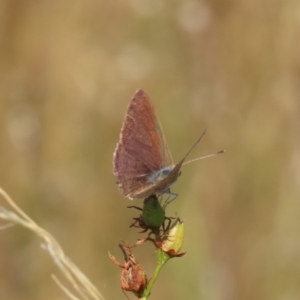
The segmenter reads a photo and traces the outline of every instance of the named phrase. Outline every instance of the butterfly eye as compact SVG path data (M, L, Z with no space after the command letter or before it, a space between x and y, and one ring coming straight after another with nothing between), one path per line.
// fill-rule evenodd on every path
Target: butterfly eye
M171 171L172 169L171 170L168 166L168 168L162 169L161 176L163 178L167 176Z

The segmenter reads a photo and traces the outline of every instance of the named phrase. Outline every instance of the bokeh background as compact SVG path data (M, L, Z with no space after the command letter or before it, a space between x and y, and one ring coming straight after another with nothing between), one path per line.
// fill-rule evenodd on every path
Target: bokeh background
M130 243L143 236L128 226L137 212L126 208L130 204L140 205L143 201L132 202L119 194L112 171L112 157L127 106L136 89L141 87L150 95L160 119L175 162L180 159L204 129L208 128L207 134L192 154L191 159L225 148L228 153L184 166L182 175L172 190L180 195L167 209L168 216L177 214L185 221L186 233L183 250L188 252L184 258L171 260L164 269L152 293L152 299L196 299L203 300L268 299L289 300L300 299L300 71L300 5L299 1L241 0L180 0L174 1L148 0L108 1L96 0L76 1L0 0L0 184L36 222L54 235L69 256L95 284L107 299L125 299L119 287L120 270L108 258L108 250L122 262L122 255L117 245L121 239ZM50 273L59 273L47 253L39 247L41 240L25 229L16 226L0 232L0 298L12 300L68 299L51 279ZM156 258L152 244L143 244L134 253L150 277L154 269Z

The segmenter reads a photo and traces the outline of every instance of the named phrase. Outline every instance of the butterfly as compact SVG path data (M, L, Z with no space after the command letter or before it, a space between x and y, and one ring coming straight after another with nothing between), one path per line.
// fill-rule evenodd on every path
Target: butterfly
M113 172L117 180L117 184L121 193L130 199L135 199L146 198L152 195L170 194L176 196L178 195L170 192L170 186L177 180L181 173L181 168L186 158L194 147L198 144L205 133L204 131L193 146L181 160L176 164L173 163L172 156L168 146L159 121L149 97L142 89L138 89L128 106L121 131L120 138L115 150L113 157Z

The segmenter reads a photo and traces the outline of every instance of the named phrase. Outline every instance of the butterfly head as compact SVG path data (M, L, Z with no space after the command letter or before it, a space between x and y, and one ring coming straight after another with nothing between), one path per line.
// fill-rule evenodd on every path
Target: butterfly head
M155 184L165 180L165 185L162 186L162 189L164 189L160 192L165 192L177 179L181 174L181 170L180 169L176 176L171 176L170 174L175 167L175 165L170 165L172 166L168 166L164 167L157 171L151 174L148 178L148 183L155 185ZM169 181L167 178L169 175Z
M166 166L155 172L151 174L148 178L148 183L154 184L162 180L167 177L172 170L173 170L174 166Z

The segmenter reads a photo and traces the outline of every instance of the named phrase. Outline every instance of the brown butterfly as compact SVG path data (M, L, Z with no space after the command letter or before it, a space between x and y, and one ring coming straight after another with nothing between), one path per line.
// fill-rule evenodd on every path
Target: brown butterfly
M151 195L160 195L165 193L178 196L170 192L170 187L177 179L181 173L181 168L186 158L195 146L198 144L205 133L205 130L193 146L179 163L174 165L165 137L153 106L148 96L143 90L139 89L136 92L128 107L124 122L121 131L120 138L114 153L113 160L113 172L117 179L118 188L122 194L131 199L147 198ZM217 154L218 153L199 158L200 159ZM224 152L223 150L217 153Z

